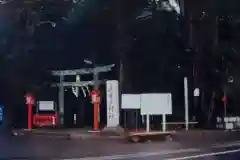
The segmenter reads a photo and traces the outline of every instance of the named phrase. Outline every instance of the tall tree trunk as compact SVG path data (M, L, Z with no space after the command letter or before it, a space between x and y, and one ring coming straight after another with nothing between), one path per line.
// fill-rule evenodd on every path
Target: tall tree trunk
M215 92L212 92L212 95L210 103L209 110L207 116L207 125L206 123L207 127L211 127L212 126L211 121L212 123L211 119L212 121L212 116L215 109L215 94L216 96Z
M115 50L117 58L117 61L119 69L118 71L119 73L119 82L120 100L121 103L121 93L123 93L131 91L131 85L127 70L128 66L128 62L125 52L126 54L126 35L125 31L124 14L124 5L123 0L115 0L116 16L116 31L115 46ZM128 122L134 122L134 120L133 116L130 116L129 120L128 118ZM122 112L120 117L123 117L124 112L123 114Z

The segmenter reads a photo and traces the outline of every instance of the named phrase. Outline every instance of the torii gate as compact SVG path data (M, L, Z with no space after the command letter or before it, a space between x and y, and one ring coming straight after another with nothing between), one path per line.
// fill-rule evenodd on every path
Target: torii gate
M98 74L100 73L107 72L111 71L115 64L110 64L112 65L101 66L93 68L86 68L71 70L62 70L52 71L52 75L55 76L59 76L60 78L60 82L52 85L54 87L59 87L59 93L58 97L59 101L59 112L60 124L63 125L64 123L64 87L71 87L73 88L73 92L77 97L78 95L78 91L80 86L81 87L84 94L85 94L84 86L89 92L88 87L90 85L94 86L94 89L98 90L100 84L104 82L104 80L99 80L98 78ZM89 81L81 81L80 78L81 75L85 75L87 74L93 74L93 80ZM74 82L64 82L64 77L67 76L73 76L75 75L76 77L76 81Z

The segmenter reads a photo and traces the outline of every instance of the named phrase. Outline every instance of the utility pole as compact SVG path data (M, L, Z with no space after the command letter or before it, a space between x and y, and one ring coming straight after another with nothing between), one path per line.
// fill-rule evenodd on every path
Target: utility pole
M124 42L123 43L124 38L123 14L122 15L123 8L123 4L122 0L115 0L116 18L116 35L115 44L116 48L115 48L118 64L118 69L119 75L118 73L119 85L119 106L121 106L121 94L123 93L124 81L124 54L125 54L122 47ZM121 118L123 116L120 115L119 117ZM122 107L119 107L119 111L121 108ZM119 120L121 123L121 119ZM121 113L121 111L118 112Z
M124 58L123 45L121 45L125 42L123 42L124 38L123 21L123 17L122 12L123 8L122 4L123 6L122 0L115 0L116 2L116 7L115 5L116 11L116 26L117 24L116 32L116 50L119 62L119 83L120 93L122 92L124 79L123 75L124 69Z
M128 61L126 55L126 36L125 29L126 25L124 19L124 4L123 0L115 0L116 16L116 43L115 41L116 49L116 54L118 57L119 75L119 105L121 106L121 94L125 92L130 88L129 81L127 81L129 77L127 77L127 72L126 67L127 69ZM129 119L128 121L130 125L135 127L135 117L135 112L130 111L129 113L130 113ZM120 118L125 116L121 115ZM120 110L122 108L120 107L119 107ZM122 113L121 110L120 113Z
M64 75L60 75L59 77L60 77L59 93L59 115L60 124L63 125L64 123L64 84L63 86L64 79Z
M188 131L189 127L189 109L188 94L188 81L187 77L184 77L184 95L185 109L185 130Z

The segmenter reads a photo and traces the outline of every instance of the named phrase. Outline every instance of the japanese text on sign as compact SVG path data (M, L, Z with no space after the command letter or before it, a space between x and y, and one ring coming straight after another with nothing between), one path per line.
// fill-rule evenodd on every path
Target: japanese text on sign
M114 127L119 124L119 103L118 98L119 100L118 93L118 81L107 81L107 126L110 127Z

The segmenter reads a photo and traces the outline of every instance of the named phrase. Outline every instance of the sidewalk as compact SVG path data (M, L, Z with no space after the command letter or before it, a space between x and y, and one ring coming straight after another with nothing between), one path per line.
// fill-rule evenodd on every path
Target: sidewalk
M13 130L13 132L17 135L38 135L50 137L61 137L69 139L115 139L122 140L126 139L126 137L127 133L125 132L120 133L108 132L93 132L89 129L83 129L36 129L30 130L32 131L21 129L23 130ZM170 134L171 140L178 142L183 142L187 144L189 144L214 143L219 142L217 143L222 143L230 141L240 141L240 131L233 131L213 130L190 130L186 132L184 131L177 131ZM157 137L153 139L150 140L153 140L164 139L161 137Z
M13 134L16 135L34 135L52 137L60 137L70 139L101 139L105 138L110 139L121 139L122 137L121 135L117 133L109 132L92 131L91 129L84 128L81 128L77 129L31 129L33 130L23 129L13 130Z
M186 144L200 145L204 143L204 144L209 143L209 144L216 143L222 143L236 141L240 141L240 131L233 131L215 130L191 130L187 132L183 131L174 133L172 136L173 141L182 142L183 142Z

